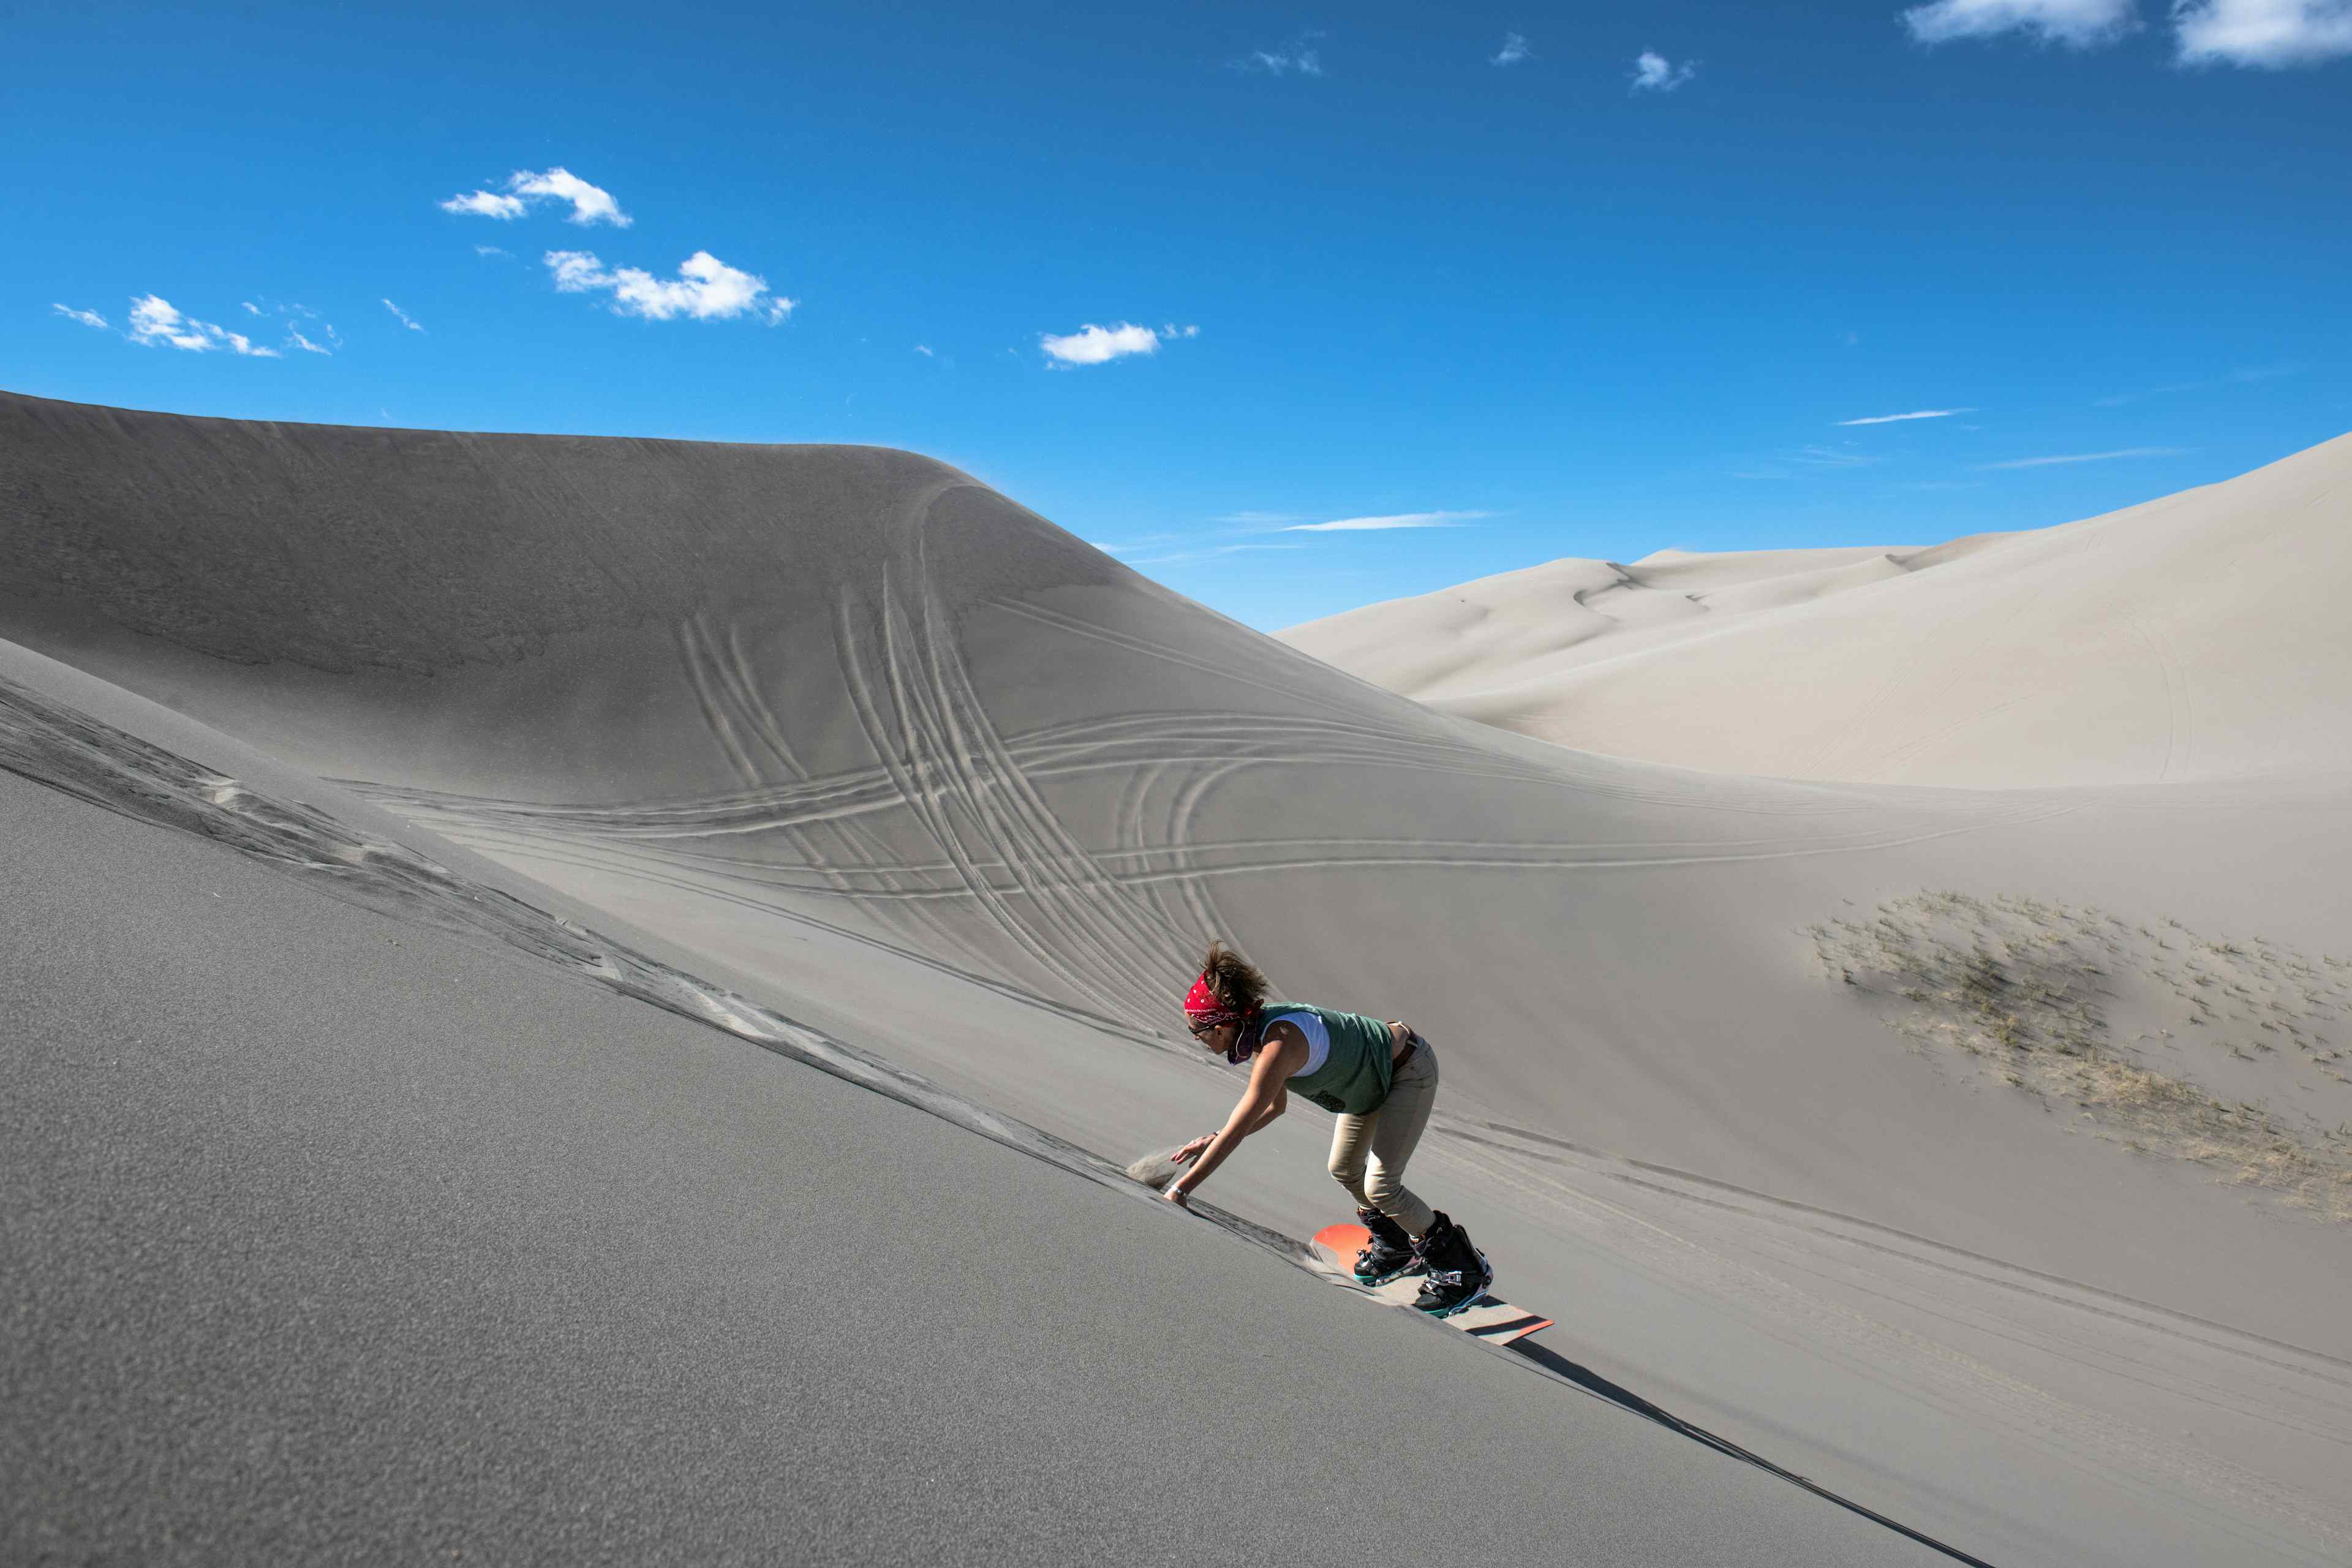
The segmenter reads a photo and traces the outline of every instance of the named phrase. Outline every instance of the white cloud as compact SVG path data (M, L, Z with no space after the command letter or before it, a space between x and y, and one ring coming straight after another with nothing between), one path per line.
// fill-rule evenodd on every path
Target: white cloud
M620 210L615 200L609 193L558 167L537 174L519 172L509 179L509 189L518 195L531 199L551 198L571 202L574 209L568 221L583 226L603 222L625 228L634 221Z
M246 335L226 331L215 324L186 317L157 295L134 298L130 312L127 333L131 341L151 346L167 346L193 353L226 349L240 356L273 358L283 357L277 350L254 344Z
M289 327L289 345L315 354L332 356L331 349L309 339L298 329Z
M1870 426L1922 419L1940 418L1976 411L1970 407L1937 410L1923 410L1894 415L1856 418L1835 422L1840 426Z
M2352 53L2352 0L2174 0L2172 14L2176 24L2179 60L2185 64L2231 64L2274 68L2313 64Z
M1298 521L1298 514L1284 513L1258 510L1243 510L1219 516L1211 521L1225 523L1254 525L1276 525Z
M1515 32L1507 34L1499 52L1490 57L1490 63L1498 67L1506 67L1520 63L1531 58L1531 53L1525 37Z
M606 269L593 252L548 251L543 258L560 291L571 292L610 290L614 312L658 321L684 316L698 320L726 320L748 314L771 325L783 321L798 301L772 294L763 278L726 265L707 251L698 251L679 265L677 279L661 279L635 267Z
M1127 355L1155 353L1161 341L1160 334L1148 327L1123 322L1110 329L1089 323L1074 334L1040 333L1040 341L1045 353L1053 360L1064 365L1097 364Z
M1164 340L1171 341L1180 338L1196 338L1200 332L1200 328L1195 323L1181 327L1171 322L1163 325L1160 334Z
M533 204L549 200L569 202L573 209L567 221L584 226L602 222L625 228L634 221L621 210L611 194L558 166L541 173L517 171L509 177L504 195L482 190L450 197L438 204L443 210L456 214L487 216L504 221L518 218Z
M933 349L929 345L919 343L914 346L914 352L926 357L936 357Z
M419 323L410 317L388 298L383 298L380 302L409 331L421 332L425 331Z
M1381 531L1454 526L1465 521L1492 516L1490 512L1479 510L1439 510L1424 512L1349 518L1322 522L1291 525L1283 531Z
M503 220L510 220L520 217L526 209L526 204L517 197L478 190L469 194L451 196L438 204L442 210L455 214L479 216Z
M264 312L251 301L243 301L240 306L249 314L256 317L263 316Z
M478 256L486 257L510 258L512 253L496 245L477 244L473 248Z
M1654 52L1645 50L1637 58L1634 71L1631 79L1633 89L1670 92L1687 83L1696 75L1696 62L1686 61L1677 67Z
M211 337L201 330L203 323L184 321L177 310L157 296L133 298L128 330L132 340L151 344L163 343L191 352L205 352L216 346Z
M88 326L103 329L109 326L107 320L98 312L72 308L61 303L53 303L53 311Z
M1906 10L1901 17L1916 40L1930 44L2021 31L2038 36L2042 40L2084 48L2108 42L2137 26L2136 0L1935 0Z
M1318 49L1313 47L1313 41L1326 36L1322 31L1309 31L1301 34L1289 44L1276 50L1256 49L1232 63L1235 68L1279 77L1294 72L1306 76L1320 77L1325 74Z
M2190 449L2175 447L2146 447L2094 453L2054 456L2012 460L1975 466L1980 470L2013 469L2103 460L2184 455Z

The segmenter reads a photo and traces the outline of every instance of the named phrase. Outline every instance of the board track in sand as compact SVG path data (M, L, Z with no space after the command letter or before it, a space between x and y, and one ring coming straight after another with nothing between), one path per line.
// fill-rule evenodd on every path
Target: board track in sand
M1292 995L1415 1021L1444 1063L1446 1119L1415 1167L1475 1234L1514 1236L1506 1288L1553 1309L1552 1352L1836 1491L1996 1563L2327 1563L2352 1543L2339 1485L2347 1426L2343 1236L2190 1164L2130 1152L2065 1107L1909 1049L1868 998L1822 973L1808 928L1931 889L2033 897L2325 952L2338 948L2345 778L2323 773L2094 788L1927 789L1713 774L1546 745L1385 693L1163 591L962 473L904 452L283 426L133 413L0 397L0 619L11 679L253 787L353 820L712 987L1114 1162L1221 1117L1235 1088L1178 1037L1171 1008L1206 934L1233 937ZM1330 1213L1316 1119L1300 1113L1253 1143L1211 1196L1255 1226L1303 1237ZM842 1167L945 1226L970 1222L968 1197L898 1185L855 1161ZM693 1189L741 1215L719 1177Z

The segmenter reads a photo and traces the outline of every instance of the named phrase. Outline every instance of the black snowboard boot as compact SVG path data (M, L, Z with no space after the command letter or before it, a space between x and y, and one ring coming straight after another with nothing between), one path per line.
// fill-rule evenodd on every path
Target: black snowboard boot
M1491 1268L1463 1230L1440 1211L1416 1249L1428 1272L1414 1304L1417 1309L1438 1317L1449 1316L1469 1305L1485 1293L1494 1279Z
M1354 1278L1366 1286L1377 1286L1418 1270L1422 1264L1411 1237L1396 1220L1377 1210L1368 1208L1357 1210L1359 1218L1371 1234L1369 1243L1358 1254L1354 1263Z

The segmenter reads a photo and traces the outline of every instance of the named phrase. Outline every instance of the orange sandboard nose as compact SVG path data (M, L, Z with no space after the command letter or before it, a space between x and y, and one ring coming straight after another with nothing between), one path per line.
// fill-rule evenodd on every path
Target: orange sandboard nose
M1328 1226L1315 1234L1314 1243L1338 1262L1351 1262L1357 1253L1370 1242L1370 1233L1364 1226L1349 1223L1340 1223Z

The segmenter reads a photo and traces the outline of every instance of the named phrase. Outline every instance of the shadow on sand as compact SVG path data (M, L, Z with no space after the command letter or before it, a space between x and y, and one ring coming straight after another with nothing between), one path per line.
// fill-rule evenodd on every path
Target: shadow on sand
M1528 1339L1513 1342L1507 1349L1580 1388L1730 1458L1740 1460L1959 1562L1979 1568L1994 1568L1981 1559L1913 1529L1832 1491L1748 1450L1683 1419L1584 1366Z

